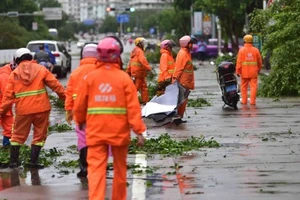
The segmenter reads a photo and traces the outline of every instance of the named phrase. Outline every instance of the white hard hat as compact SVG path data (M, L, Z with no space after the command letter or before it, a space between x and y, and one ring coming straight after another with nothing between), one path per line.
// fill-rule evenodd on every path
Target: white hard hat
M18 64L22 61L21 57L27 54L31 56L32 56L30 50L26 48L20 48L15 52L14 57L14 61Z
M14 57L15 59L20 58L24 55L27 54L31 54L30 50L26 48L20 48L15 52Z

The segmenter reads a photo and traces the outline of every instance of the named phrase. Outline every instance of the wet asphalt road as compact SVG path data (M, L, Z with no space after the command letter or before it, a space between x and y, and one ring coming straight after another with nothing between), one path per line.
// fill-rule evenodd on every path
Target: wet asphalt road
M256 106L240 105L237 111L227 107L222 109L223 104L212 66L207 64L201 67L195 72L196 78L196 88L191 94L191 98L201 97L207 99L213 106L198 108L188 108L185 117L189 122L180 126L170 125L162 127L153 127L151 123L148 124L148 137L158 137L161 133L166 133L179 140L192 136L204 135L207 140L213 137L223 146L216 148L204 148L199 151L191 152L179 157L165 158L157 156L148 159L143 155L128 155L128 163L137 163L143 166L159 166L153 175L136 175L128 171L128 199L135 199L140 200L149 199L196 200L201 199L225 200L229 199L234 200L262 199L279 200L283 199L290 200L298 200L300 193L300 132L299 123L300 103L299 98L284 98L274 102L273 99L258 97ZM4 187L0 193L0 199L16 200L21 199L49 199L53 200L76 199L88 199L86 181L76 177L77 168L67 175L59 173L59 169L50 167L39 171L25 172L21 170L0 169L0 186ZM51 134L46 143L45 148L53 148L64 149L69 146L76 144L76 133L71 132ZM54 109L51 115L51 123L64 122L64 112ZM108 177L107 198L111 196L112 172L109 170ZM58 159L76 159L78 155L67 154ZM174 172L173 168L176 163L182 167ZM79 60L73 57L73 66L75 67ZM62 84L66 84L66 79L61 79Z

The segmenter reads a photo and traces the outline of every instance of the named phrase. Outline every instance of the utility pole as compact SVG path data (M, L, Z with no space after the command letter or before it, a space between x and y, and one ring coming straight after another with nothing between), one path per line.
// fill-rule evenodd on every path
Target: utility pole
M190 29L191 33L190 32L191 35L194 34L194 22L193 7L193 0L190 7L190 11L191 25L191 31Z
M217 28L218 34L218 55L220 56L222 54L221 49L221 26L220 26L218 17L216 17Z
M263 0L263 10L267 9L266 8L267 2L266 0Z

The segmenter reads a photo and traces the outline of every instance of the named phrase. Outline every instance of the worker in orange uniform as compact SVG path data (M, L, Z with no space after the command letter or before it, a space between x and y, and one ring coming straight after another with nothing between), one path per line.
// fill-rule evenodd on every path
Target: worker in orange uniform
M0 119L3 130L3 146L8 146L10 145L10 141L9 141L11 137L12 127L14 118L12 110L12 106L11 106L6 113L0 116ZM2 98L5 91L5 89L10 73L15 69L17 65L13 62L10 63L0 68L0 105L1 107Z
M82 58L80 61L79 67L74 70L71 74L69 80L67 84L66 93L65 107L66 113L66 120L70 125L73 118L73 112L74 102L79 91L77 90L79 85L81 84L85 76L90 72L96 69L96 64L98 59L97 46L96 44L88 44L84 46L82 54ZM79 128L77 123L75 129L78 137L77 142L77 148L79 152L79 158L80 170L77 174L78 177L87 177L87 163L86 159L87 155L87 151L85 133L85 127L82 131ZM76 122L76 119L73 120Z
M242 98L241 103L243 104L247 104L248 93L247 95L248 85L250 84L251 93L250 94L250 105L255 105L256 103L256 99L258 79L258 75L262 67L262 61L261 56L259 50L255 47L253 45L253 39L252 35L245 35L243 39L245 43L243 47L239 50L237 57L236 68L236 74L241 77L241 92Z
M131 53L130 58L130 60L126 71L132 78L138 91L140 91L142 104L146 104L149 100L148 88L146 79L147 73L147 72L151 71L151 68L148 62L145 57L144 51L146 50L148 42L145 38L141 37L137 37L134 42L136 46Z
M140 106L135 87L131 79L124 71L120 69L119 59L120 55L120 45L114 38L108 37L99 41L98 47L99 59L96 70L86 76L75 102L74 110L74 115L79 125L86 124L86 141L88 148L87 163L88 161L88 177L89 199L96 200L102 200L105 198L106 184L106 173L108 154L108 145L112 146L114 175L113 182L112 200L126 200L127 194L126 190L127 186L126 176L127 168L127 157L128 147L130 143L130 128L136 133L138 141L137 145L143 146L145 140L142 134L146 128L142 120Z
M193 36L186 35L182 37L181 37L179 41L180 46L181 48L178 53L176 58L175 67L172 79L173 84L176 80L182 87L184 87L186 91L185 99L184 102L179 105L177 109L178 114L182 119L187 105L189 92L189 91L194 89L194 69L192 61L191 53L190 52L193 46L197 41L197 39ZM174 121L174 123L186 123L181 119L177 119L179 120Z
M14 168L19 166L19 150L21 145L25 143L30 131L31 125L33 125L33 138L31 146L30 162L26 165L30 168L43 168L43 166L38 164L39 153L45 142L47 137L50 110L51 108L48 94L45 87L47 86L57 93L61 100L65 98L63 86L59 82L50 71L43 66L32 61L32 56L30 50L26 48L21 48L16 51L14 58L15 61L18 66L10 75L7 84L5 92L3 96L2 104L0 110L1 115L5 114L10 109L13 102L16 102L16 113L12 135L11 139L10 154L10 167Z
M161 42L160 47L160 51L161 55L160 60L160 70L158 78L158 83L157 94L158 96L164 93L165 87L172 83L172 77L174 70L175 62L172 53L172 47L176 46L175 42L172 40L165 40Z

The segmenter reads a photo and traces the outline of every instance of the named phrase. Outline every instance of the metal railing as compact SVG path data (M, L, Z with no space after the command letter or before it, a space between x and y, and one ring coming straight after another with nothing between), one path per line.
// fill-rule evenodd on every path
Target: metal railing
M7 49L3 50L0 50L0 65L11 62L13 58L14 54L15 53L17 49Z

